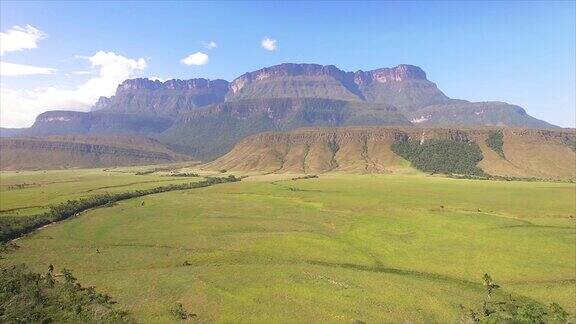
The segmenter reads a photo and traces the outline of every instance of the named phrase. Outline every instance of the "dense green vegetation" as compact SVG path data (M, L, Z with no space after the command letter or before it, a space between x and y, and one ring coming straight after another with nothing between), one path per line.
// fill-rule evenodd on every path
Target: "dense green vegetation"
M397 154L409 161L418 169L426 172L450 174L479 175L485 174L477 165L483 158L482 154L477 144L472 142L433 139L422 142L411 140L396 141L392 146L392 150Z
M49 211L41 214L26 216L4 216L0 217L0 242L4 242L18 237L33 230L48 224L68 218L81 212L93 208L112 204L118 201L164 192L176 190L184 190L204 187L220 183L240 181L235 176L231 175L227 177L215 177L200 181L188 183L167 185L144 190L138 190L113 194L107 193L93 196L76 200L70 200L51 207Z
M499 131L490 131L488 137L486 141L487 146L497 153L501 158L506 159L503 149L503 134L501 130L497 130Z
M300 180L311 179L318 178L318 175L312 174L308 174L310 175L307 175L296 177L291 178L291 180L296 181L296 180Z
M490 273L501 287L492 291L492 301L505 301L510 294L516 305L534 304L551 313L551 303L558 303L567 313L575 314L576 277L576 233L573 216L576 205L574 184L512 181L480 181L416 175L362 175L324 174L316 178L293 180L294 174L250 177L243 181L190 190L174 191L120 201L106 208L94 208L81 215L42 229L17 240L19 247L0 261L4 267L27 262L32 272L43 273L50 263L58 269L70 268L82 283L110 295L140 323L172 322L183 317L201 322L367 322L428 322L455 323L463 316L463 309L481 313L487 291L479 279L485 273ZM84 170L78 170L60 179L72 188ZM43 174L34 174L26 182L35 184ZM10 200L15 191L7 191L5 198Z
M134 322L125 311L119 310L109 295L97 292L94 287L82 287L68 269L64 269L58 274L54 272L54 268L51 264L45 274L33 273L23 264L0 269L0 322L5 323L130 323Z
M568 139L565 141L565 145L566 145L572 149L574 151L576 151L576 139Z
M184 173L178 172L176 173L172 173L168 176L177 177L199 177L201 176L197 173Z

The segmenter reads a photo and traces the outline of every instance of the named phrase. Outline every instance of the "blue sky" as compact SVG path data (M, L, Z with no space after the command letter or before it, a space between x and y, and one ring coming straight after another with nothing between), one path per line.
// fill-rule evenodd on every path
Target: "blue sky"
M40 111L59 108L85 110L98 95L110 95L118 81L126 77L191 78L198 77L232 79L245 72L284 62L333 64L347 71L366 70L406 63L421 66L433 82L450 97L474 101L498 100L520 105L531 115L562 126L575 127L576 55L575 51L576 7L574 1L552 2L313 2L99 2L19 2L1 1L0 31L7 35L17 26L25 33L36 33L35 48L5 48L0 60L13 66L3 65L1 80L2 96L0 120L2 126L28 127ZM208 56L207 61L195 56L188 63L206 63L201 65L185 65L181 60L198 51ZM266 50L261 43L264 38L276 39L276 50ZM32 66L42 70L23 69L21 65ZM207 48L209 42L215 42L216 48Z

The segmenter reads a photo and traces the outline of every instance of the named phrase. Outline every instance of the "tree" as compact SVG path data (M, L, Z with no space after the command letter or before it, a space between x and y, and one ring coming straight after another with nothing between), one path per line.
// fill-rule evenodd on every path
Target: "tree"
M484 282L484 286L486 290L488 300L492 299L491 298L491 294L494 289L500 288L500 286L495 283L489 274L485 273L483 277Z

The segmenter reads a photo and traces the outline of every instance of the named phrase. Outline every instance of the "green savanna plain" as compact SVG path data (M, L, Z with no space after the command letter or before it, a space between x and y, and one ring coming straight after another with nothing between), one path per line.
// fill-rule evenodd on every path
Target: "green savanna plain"
M16 241L20 248L0 260L3 265L25 263L38 272L45 272L50 263L57 269L70 268L83 285L89 285L109 294L139 322L174 322L170 309L177 301L200 322L454 322L463 314L459 306L478 307L486 297L481 275L488 272L502 287L498 293L526 297L543 304L558 303L571 313L576 312L576 185L569 183L464 180L420 175L369 175L327 174L313 179L290 180L290 175L249 176L241 182L221 184L204 188L156 194L120 202L110 207L93 209L78 216L46 227ZM118 192L193 181L200 178L167 177L159 173L135 176L134 169L126 168L113 172L94 169L38 172L2 172L0 197L3 213L16 209L23 215L45 209L49 204L104 192Z

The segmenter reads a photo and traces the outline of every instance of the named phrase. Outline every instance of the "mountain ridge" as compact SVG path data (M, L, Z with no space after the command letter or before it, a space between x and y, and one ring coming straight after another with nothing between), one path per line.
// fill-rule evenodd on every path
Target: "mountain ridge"
M421 126L500 126L542 128L555 128L556 126L530 116L520 107L500 102L472 102L449 98L432 82L428 80L425 71L414 65L403 64L390 68L382 68L366 71L347 72L331 65L285 63L245 73L230 82L218 79L210 80L201 78L186 80L175 79L163 81L140 78L126 80L119 85L113 97L101 97L95 104L92 111L87 113L56 111L40 114L32 127L19 133L23 136L38 136L64 134L81 134L94 135L127 134L154 137L169 145L203 160L211 160L223 154L244 137L263 131L282 131L311 126L400 125L415 124Z

